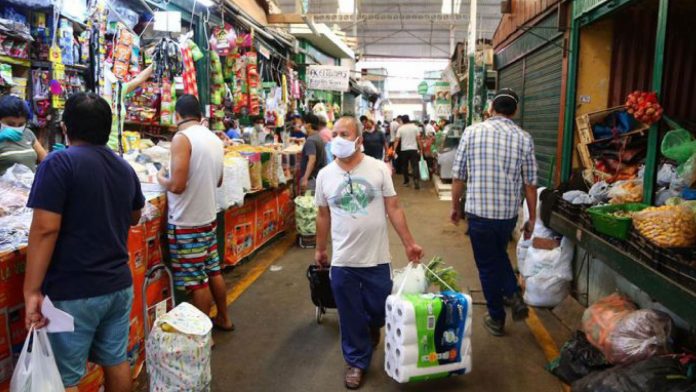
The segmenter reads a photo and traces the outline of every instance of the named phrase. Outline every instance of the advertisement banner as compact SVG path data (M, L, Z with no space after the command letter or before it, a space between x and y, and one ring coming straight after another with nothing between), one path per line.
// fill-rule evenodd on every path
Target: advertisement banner
M312 65L308 67L307 74L307 79L308 89L316 90L333 91L345 92L349 91L349 83L350 71L349 67L317 65Z
M434 90L434 101L433 105L436 117L451 117L452 104L451 100L450 83L448 82L439 81L435 83Z

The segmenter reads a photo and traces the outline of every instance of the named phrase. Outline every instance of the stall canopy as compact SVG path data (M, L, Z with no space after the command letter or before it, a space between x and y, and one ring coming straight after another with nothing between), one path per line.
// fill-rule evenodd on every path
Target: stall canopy
M291 25L288 32L299 39L303 39L309 42L314 46L326 54L336 58L344 58L355 59L355 54L326 24L314 24L311 26L298 24L296 25Z

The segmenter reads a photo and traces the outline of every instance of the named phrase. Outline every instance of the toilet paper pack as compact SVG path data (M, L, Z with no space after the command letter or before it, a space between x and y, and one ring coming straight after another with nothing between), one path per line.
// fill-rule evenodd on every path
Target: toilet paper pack
M452 375L464 374L471 371L471 326L472 312L471 299L468 295L451 291L438 294L419 294L393 295L388 298L386 305L387 320L385 346L385 370L390 377L401 383L448 377Z

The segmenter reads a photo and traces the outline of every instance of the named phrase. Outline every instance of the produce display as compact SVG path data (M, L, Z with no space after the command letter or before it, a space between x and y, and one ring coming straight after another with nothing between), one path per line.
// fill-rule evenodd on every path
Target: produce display
M646 92L636 91L628 95L626 105L628 113L634 116L638 120L649 125L656 123L662 118L663 113L663 109L658 102L657 95L655 92Z
M298 235L312 236L316 234L316 218L318 211L314 198L310 192L304 195L296 197L294 201L296 208L296 222Z
M690 247L696 245L696 222L693 211L689 207L677 205L678 206L672 206L652 207L635 214L633 218L634 225L640 234L659 246L669 248L679 248Z

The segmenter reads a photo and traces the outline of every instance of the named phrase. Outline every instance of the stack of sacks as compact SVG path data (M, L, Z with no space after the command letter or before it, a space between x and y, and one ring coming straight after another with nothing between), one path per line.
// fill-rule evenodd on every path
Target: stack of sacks
M528 241L522 236L518 242L517 249L517 267L525 282L524 300L528 305L542 307L554 307L564 300L570 293L570 283L572 279L572 260L574 252L574 244L568 238L563 238L560 242L556 240L557 234L545 226L539 215L540 211L538 199L537 204L537 216L532 236ZM529 219L526 200L523 207L525 222ZM540 188L537 196L539 196L544 188Z
M389 295L386 305L385 369L388 375L398 382L402 383L442 378L454 375L462 375L471 372L472 299L467 295L452 291L447 291L439 294L423 294Z

